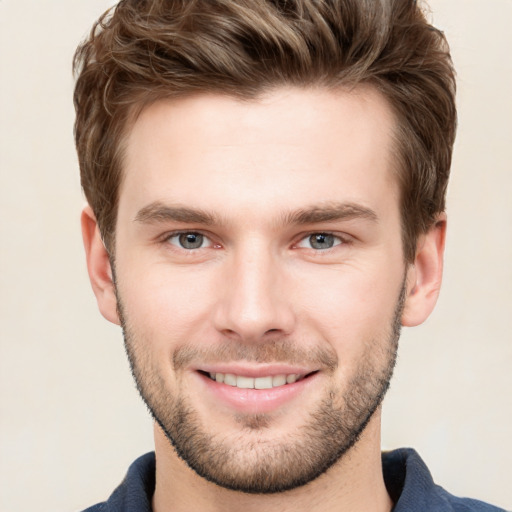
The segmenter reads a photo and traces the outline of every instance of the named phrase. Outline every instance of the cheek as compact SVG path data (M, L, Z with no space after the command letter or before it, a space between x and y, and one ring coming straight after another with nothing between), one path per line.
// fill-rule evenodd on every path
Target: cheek
M215 288L211 278L206 273L198 271L192 272L188 269L173 268L164 264L154 263L145 267L143 272L135 272L133 264L130 268L130 273L123 276L122 269L118 276L119 286L119 291L123 304L125 315L132 328L144 333L144 337L150 339L154 348L159 344L168 349L170 344L175 343L200 335L211 308L212 292Z
M295 295L304 299L300 307L300 315L301 321L309 324L309 328L317 331L325 341L333 345L339 357L347 356L363 349L364 342L379 339L388 333L393 320L402 280L399 269L392 272L367 266L363 268L344 268L325 276L321 279L302 279L302 291L296 290Z

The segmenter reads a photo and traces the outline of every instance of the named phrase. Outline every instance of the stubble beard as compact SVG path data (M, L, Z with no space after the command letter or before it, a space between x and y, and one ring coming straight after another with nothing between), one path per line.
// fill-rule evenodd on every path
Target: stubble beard
M365 341L365 350L356 372L343 391L334 386L326 390L317 407L302 426L283 437L273 438L263 431L271 429L272 419L266 414L246 414L235 417L240 426L238 436L223 435L201 419L192 402L184 396L174 396L169 390L162 376L152 367L148 351L130 328L129 320L125 316L121 300L118 295L118 309L123 331L125 347L136 384L142 399L181 459L200 476L224 488L247 493L267 494L281 492L302 486L316 479L343 457L358 440L382 401L388 389L396 361L405 296L405 279L396 305L392 321L382 339ZM266 344L259 344L244 348L244 358L256 361L274 361L267 356L282 352L286 348L293 356L294 350L292 343L279 340ZM237 353L232 341L226 353Z

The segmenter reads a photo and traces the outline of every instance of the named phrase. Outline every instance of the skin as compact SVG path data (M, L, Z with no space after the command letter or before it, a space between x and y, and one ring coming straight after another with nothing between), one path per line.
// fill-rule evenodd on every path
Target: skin
M133 339L135 357L169 395L186 399L206 433L238 442L240 467L250 467L262 454L247 447L285 444L310 421L321 400L334 389L338 397L345 397L363 362L371 355L371 365L378 373L389 364L390 331L402 286L405 294L401 325L413 326L425 321L435 305L440 287L446 222L443 214L429 232L419 238L415 263L406 266L402 252L398 186L394 171L392 135L395 120L386 100L370 87L353 91L280 88L254 100L243 102L227 96L200 95L178 100L157 102L143 111L129 132L116 230L115 263L116 283L125 321ZM391 510L392 504L383 482L380 458L380 411L378 407L356 444L326 472L306 485L284 492L266 495L236 492L206 481L180 459L159 426L155 425L157 478L153 510L194 511L234 510L325 511ZM197 372L212 347L235 347L226 352L232 359L245 346L251 355L277 341L290 348L290 368L300 367L293 354L310 354L319 349L333 355L337 365L330 369L313 358L303 363L303 370L316 372L295 395L267 411L257 400L248 409L232 405L211 391L211 384ZM89 273L101 313L111 322L120 323L111 266L90 207L85 208L81 219ZM265 362L250 360L222 363L236 366L237 373L272 371L273 359ZM202 247L189 251L180 246L176 231L202 233L207 239ZM311 247L310 235L325 232L334 234L335 246L322 251ZM197 355L176 365L176 357L186 345ZM258 413L264 424L253 424ZM154 381L147 389L158 389Z

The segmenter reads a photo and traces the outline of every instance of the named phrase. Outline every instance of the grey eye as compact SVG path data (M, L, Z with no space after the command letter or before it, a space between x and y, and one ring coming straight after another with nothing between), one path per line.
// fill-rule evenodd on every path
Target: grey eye
M188 233L182 233L171 238L176 238L180 246L185 249L197 249L202 247L204 242L204 238L203 234L190 232Z
M324 233L315 233L309 237L309 242L310 246L314 249L320 250L333 248L338 238L333 235Z

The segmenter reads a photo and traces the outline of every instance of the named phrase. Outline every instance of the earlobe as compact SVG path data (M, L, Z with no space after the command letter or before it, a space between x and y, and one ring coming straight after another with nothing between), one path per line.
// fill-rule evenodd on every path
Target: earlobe
M86 205L82 211L81 218L82 235L86 256L88 273L93 290L96 297L99 309L103 316L111 322L119 325L120 321L117 311L117 303L110 260L109 255L103 243L95 216L90 206Z
M427 233L421 236L418 241L415 259L413 264L409 266L407 277L406 299L402 319L402 326L415 326L424 322L433 311L439 295L442 279L446 229L446 214L442 213L438 216L437 220Z

